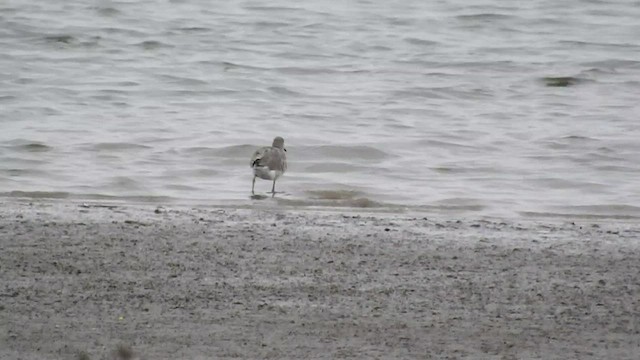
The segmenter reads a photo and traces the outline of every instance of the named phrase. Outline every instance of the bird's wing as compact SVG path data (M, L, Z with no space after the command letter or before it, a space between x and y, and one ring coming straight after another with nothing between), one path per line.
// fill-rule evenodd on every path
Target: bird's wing
M263 157L265 152L268 148L266 146L255 151L251 159L250 166L251 167L253 167L257 165L260 165L261 160Z
M265 147L257 150L254 154L251 161L251 167L258 166L267 166L271 170L286 171L286 157L285 152L280 149L271 147Z

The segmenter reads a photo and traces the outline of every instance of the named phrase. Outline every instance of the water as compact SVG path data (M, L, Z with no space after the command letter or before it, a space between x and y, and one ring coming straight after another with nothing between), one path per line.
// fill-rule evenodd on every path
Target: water
M501 1L368 1L350 2L316 1L299 2L277 1L73 1L57 2L14 0L0 3L0 197L58 198L245 206L258 203L250 198L251 177L248 160L256 147L269 144L276 134L285 137L290 170L278 184L279 193L274 204L297 206L346 206L403 209L449 214L532 216L640 217L640 21L640 1L538 1L506 3ZM269 182L257 181L257 191L270 191Z

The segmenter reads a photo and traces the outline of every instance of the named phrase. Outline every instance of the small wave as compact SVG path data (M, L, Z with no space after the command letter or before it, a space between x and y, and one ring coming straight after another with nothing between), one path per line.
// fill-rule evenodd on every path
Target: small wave
M611 69L625 68L634 69L640 69L640 61L636 60L629 60L611 59L609 60L597 61L584 63L581 65L585 66L598 68Z
M330 163L325 162L321 163L312 163L305 167L304 170L305 173L344 173L361 171L368 170L364 167L346 163L328 162Z
M617 172L625 174L625 175L631 173L635 172L640 170L640 169L628 166L616 165L607 164L607 165L594 166L594 168L602 171L613 172Z
M577 135L568 135L570 136L565 136L561 138L564 139L574 141L594 141L598 140L590 137Z
M130 143L122 142L109 142L107 143L100 143L87 145L87 147L97 151L104 151L125 150L139 150L150 149L151 147L146 145Z
M59 43L70 44L75 42L76 38L71 35L61 34L59 35L53 35L45 36L44 39L46 42L53 43Z
M608 43L588 41L565 40L561 40L557 43L570 47L594 47L611 48L615 48L628 49L633 47L636 45L629 43Z
M273 86L268 88L268 90L274 93L279 95L294 96L299 96L303 95L302 93L288 89L288 88L281 86Z
M38 176L44 178L52 176L50 173L44 170L29 168L10 168L8 169L0 169L0 174L5 173L11 177L34 176Z
M424 210L439 212L476 212L485 210L487 208L480 200L472 198L449 198L440 200L433 204L420 205L416 207L417 209Z
M96 11L99 15L107 17L112 17L122 14L120 13L122 12L115 8L111 7L101 7L96 9Z
M174 47L170 45L159 41L153 40L148 40L135 44L135 45L142 48L146 50L153 50L161 48L167 48Z
M526 181L526 182L538 185L544 188L553 189L577 189L600 190L605 189L608 187L607 185L594 182L589 182L570 180L559 178L552 178L544 178L530 179Z
M399 90L393 92L393 97L401 99L412 98L440 99L448 98L442 94L438 93L436 89L421 87L414 87L412 88L407 88Z
M205 81L199 79L188 77L184 77L167 74L161 74L157 76L163 80L164 80L172 83L193 86L194 85L209 85L209 83Z
M431 148L439 149L460 150L467 150L478 151L482 150L487 151L497 150L494 146L486 145L479 147L463 143L457 142L439 140L425 139L421 140L417 140L413 143L417 145L417 146Z
M478 88L474 89L462 89L458 87L412 87L401 90L393 91L393 96L400 99L411 98L442 99L460 99L464 100L479 99L485 99L492 96L491 92L485 89Z
M413 209L417 211L436 212L436 213L443 212L479 212L485 210L487 207L483 205L446 205L423 205L417 206Z
M168 196L144 195L134 195L124 196L105 194L98 194L90 193L88 194L75 194L71 195L72 198L78 200L98 200L115 201L129 203L129 202L150 203L171 202L175 200L175 198Z
M119 86L128 87L132 87L139 86L140 84L140 83L135 81L127 80L128 81L124 81L116 82L115 85Z
M129 177L123 176L117 176L109 179L109 186L117 189L126 191L135 190L140 190L145 189L143 185L137 181Z
M475 147L469 145L452 142L443 141L435 140L420 140L419 143L430 146L434 147L455 148L460 148L475 149Z
M353 190L310 190L305 193L309 195L314 199L329 200L336 200L353 199L359 197L363 197L364 194L362 192Z
M53 150L53 147L50 146L42 143L34 142L29 142L25 143L21 143L14 145L8 147L14 150L28 152L47 152Z
M132 38L144 37L148 35L147 33L140 31L132 29L123 28L109 27L104 27L106 28L101 28L100 30L110 34L119 34L126 35Z
M289 206L310 207L338 207L361 208L376 208L385 207L385 205L365 197L358 197L360 198L344 199L297 199L275 198L279 205L280 204Z
M176 181L176 179L185 178L207 178L217 176L221 172L211 167L201 167L203 168L183 169L179 169L165 170L162 175L157 178L167 181L166 182Z
M585 81L585 79L580 78L572 76L551 76L547 77L543 77L542 80L546 87L567 87L576 85Z
M270 12L274 12L279 14L288 12L293 11L298 11L298 9L293 7L273 6L248 5L243 7L244 9L248 10L257 11Z
M178 184L170 184L165 186L165 188L172 190L183 191L187 191L191 192L202 191L202 189L197 187L193 186Z
M265 68L254 66L241 64L230 62L229 62L224 61L219 63L224 69L226 71L235 69L256 70L266 70ZM211 61L203 61L203 63L208 63Z
M12 163L16 166L35 166L47 164L50 162L44 159L31 157L9 156L3 156L0 160L3 165Z
M36 82L35 78L21 77L15 80L14 83L22 85L32 84Z
M388 52L393 50L393 48L387 46L381 45L372 45L367 47L367 51L376 52ZM350 73L367 72L364 70L354 70L349 72L352 72Z
M583 136L574 135L570 135L559 138L555 138L543 140L540 141L543 146L552 149L557 150L585 146L592 142L597 142L597 139Z
M429 168L432 170L439 173L444 174L467 174L488 173L496 173L497 170L495 168L485 167L471 167L457 166L451 165L453 166L440 166Z
M290 25L292 24L283 22L275 21L258 21L252 24L259 29L271 29L276 28L287 27L292 26Z
M331 75L354 74L366 74L370 72L359 69L338 69L326 67L275 67L273 68L269 68L264 70L269 70L289 75ZM287 59L291 57L290 55L287 55Z
M439 43L435 41L422 39L415 38L409 37L410 38L405 38L404 41L410 44L415 45L432 47L438 45Z
M208 32L212 30L211 28L201 27L180 27L175 30L191 33L200 32Z
M11 191L0 193L0 197L35 199L57 199L86 200L94 200L121 201L127 203L131 202L148 203L171 202L176 200L175 198L168 196L142 195L138 195L122 196L106 194L92 193L83 194L79 193L60 192L54 191Z
M0 196L7 197L25 198L42 199L48 199L46 198L55 199L64 199L70 197L70 193L66 192L59 192L37 191L9 191L11 192L0 193Z
M370 146L360 145L353 146L337 145L325 145L323 146L308 146L298 147L290 149L291 154L296 154L296 157L303 158L316 159L324 157L343 159L380 160L391 157L391 155L383 151Z
M101 89L97 89L95 90L102 95L96 95L98 96L111 96L124 95L128 95L129 93L128 91L124 90L115 89L109 88L105 88Z
M510 19L515 18L514 16L510 15L501 14L493 13L480 13L476 14L459 15L454 18L466 21L494 21Z
M251 145L246 144L242 145L235 145L218 148L202 147L192 147L181 149L180 152L188 154L193 154L203 156L215 156L233 158L247 158L247 162L251 154L259 147L255 145Z

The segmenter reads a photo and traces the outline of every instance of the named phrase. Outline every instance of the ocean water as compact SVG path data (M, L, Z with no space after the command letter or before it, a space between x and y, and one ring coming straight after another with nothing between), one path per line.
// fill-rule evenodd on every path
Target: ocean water
M237 1L68 1L4 0L0 8L0 198L57 198L100 201L183 203L237 206L365 207L473 216L561 216L640 218L640 1L535 0L526 2L484 1ZM278 183L276 198L252 199L249 160L256 147L268 145L277 134L285 138L290 170ZM267 193L271 183L258 180L257 191Z

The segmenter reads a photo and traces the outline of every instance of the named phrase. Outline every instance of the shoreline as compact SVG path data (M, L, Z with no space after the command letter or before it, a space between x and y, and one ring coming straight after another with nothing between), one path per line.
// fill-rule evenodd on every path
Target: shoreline
M626 221L574 221L438 219L416 217L408 213L371 212L367 209L303 210L292 208L197 208L144 205L102 205L67 202L35 202L5 201L0 212L0 237L2 273L0 358L71 358L83 353L93 360L107 357L120 345L129 346L143 359L208 358L401 358L566 359L635 358L640 344L640 226Z
M211 200L201 199L175 198L164 196L139 195L122 197L94 194L74 194L63 192L33 191L14 191L0 193L0 203L26 204L30 203L56 205L72 204L90 207L112 206L145 208L152 207L164 207L178 209L259 209L265 208L282 210L286 209L304 212L354 212L392 214L401 213L440 218L486 219L492 221L506 220L510 221L579 222L640 222L640 207L625 205L586 205L540 209L542 208L493 209L486 205L457 203L455 199L451 199L452 203L441 202L434 204L420 204L386 201L369 197L362 193L338 190L312 190L302 194L287 194L273 198L268 194L258 194L240 198Z

